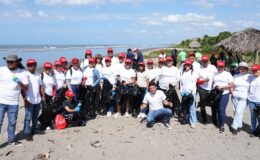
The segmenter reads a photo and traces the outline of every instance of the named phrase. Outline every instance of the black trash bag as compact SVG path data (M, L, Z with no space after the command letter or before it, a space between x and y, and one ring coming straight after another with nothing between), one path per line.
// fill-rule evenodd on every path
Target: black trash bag
M260 118L260 106L256 106L253 110L254 110L254 113L257 118Z
M223 89L218 89L216 86L215 88L211 90L207 98L205 98L205 100L201 102L201 105L208 106L213 106L213 104L219 101L224 91Z
M62 102L60 98L54 98L56 99L51 99L48 105L49 105L50 109L52 114L56 116L57 114L61 113L62 106Z
M52 114L52 110L50 106L45 102L43 102L42 105L42 110L41 114L38 118L38 119L41 124L41 128L39 128L43 130L46 129L47 126L51 126L51 121L56 117Z
M192 94L190 94L186 96L182 96L182 100L181 105L180 113L178 117L178 121L182 124L187 124L189 123L188 119L189 115L189 109L192 104L193 104L194 100L194 98Z
M174 113L178 116L177 117L180 115L180 111L181 107L180 109L181 106L179 98L177 93L175 87L170 84L169 87L169 88L166 92L166 99L173 104L173 107L169 109L172 109L173 113ZM167 105L166 107L168 107Z
M111 102L114 98L116 96L112 95L112 91L113 87L111 83L107 80L109 79L103 79L103 82L101 84L101 100L99 106L100 106L99 111L100 114L102 115L106 115L107 111L107 107Z

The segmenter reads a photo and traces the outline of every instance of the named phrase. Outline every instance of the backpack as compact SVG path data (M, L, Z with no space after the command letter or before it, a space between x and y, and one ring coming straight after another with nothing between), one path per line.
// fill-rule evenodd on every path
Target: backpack
M65 128L66 128L67 124L67 123L64 117L60 114L58 114L55 119L55 127L57 130L61 130Z

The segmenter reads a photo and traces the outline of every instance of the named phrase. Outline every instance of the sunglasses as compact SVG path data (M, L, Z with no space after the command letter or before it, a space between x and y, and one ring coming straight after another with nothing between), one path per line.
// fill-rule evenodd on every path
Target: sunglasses
M17 61L6 61L7 64L13 64Z
M28 67L36 67L38 65L36 64L27 64Z

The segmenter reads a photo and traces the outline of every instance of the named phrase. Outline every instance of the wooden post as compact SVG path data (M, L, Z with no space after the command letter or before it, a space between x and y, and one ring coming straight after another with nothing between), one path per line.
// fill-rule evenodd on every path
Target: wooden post
M258 55L260 51L256 51L255 53L254 60L254 64L258 64L259 59L258 61Z

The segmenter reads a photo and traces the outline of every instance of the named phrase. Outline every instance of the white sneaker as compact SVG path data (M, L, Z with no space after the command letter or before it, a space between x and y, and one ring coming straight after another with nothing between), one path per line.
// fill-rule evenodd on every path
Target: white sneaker
M125 115L126 118L129 118L130 116L128 112L126 112Z
M51 130L50 126L49 125L46 129L47 131Z
M195 124L191 124L191 128L195 129Z
M142 113L141 116L141 118L146 118L147 117L145 113Z
M142 113L139 113L137 117L138 118L142 118Z
M166 123L164 124L167 129L171 130L172 128L169 123Z
M105 116L109 117L113 114L111 112L107 112L107 115Z
M117 118L121 117L120 112L119 114L118 112L114 114L113 117L113 118Z

